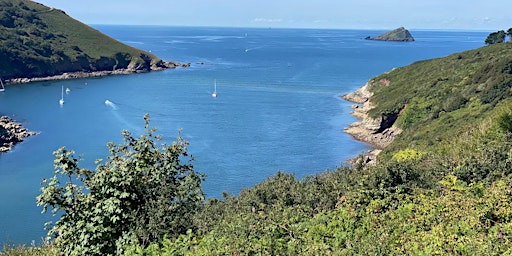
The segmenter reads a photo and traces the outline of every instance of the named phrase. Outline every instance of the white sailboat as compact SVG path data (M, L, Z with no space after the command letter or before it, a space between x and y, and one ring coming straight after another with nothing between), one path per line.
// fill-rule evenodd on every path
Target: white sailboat
M217 97L216 86L216 80L214 80L214 92L212 93L212 97L216 98Z
M1 79L0 80L0 84L1 88L0 86L0 92L6 91L5 90L5 88L3 83Z
M62 85L62 89L61 98L59 101L59 104L62 105L64 104L64 100L63 97L64 93L64 89Z

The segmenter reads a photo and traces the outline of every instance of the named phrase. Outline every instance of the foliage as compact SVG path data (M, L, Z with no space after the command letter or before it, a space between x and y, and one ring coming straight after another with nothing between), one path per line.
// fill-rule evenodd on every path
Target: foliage
M488 45L492 44L501 43L505 42L505 38L507 34L504 30L499 30L501 31L494 32L490 34L489 35L486 39L484 43Z
M69 17L62 11L44 6L38 3L26 0L0 0L0 60L0 77L5 80L10 78L47 76L76 71L100 71L127 68L137 68L149 70L150 66L162 62L151 54L123 44Z
M396 153L392 156L392 160L394 160L398 162L410 161L413 160L420 160L424 154L413 149L409 148L406 148L408 149L401 150Z
M503 131L511 133L512 131L512 113L509 111L502 113L498 118L498 125Z
M110 154L106 163L99 161L95 172L78 167L78 160L73 157L74 152L61 148L55 152L55 173L52 178L43 180L41 193L37 198L38 205L43 206L43 213L51 208L54 214L60 214L60 218L53 226L49 226L48 238L54 238L54 244L67 255L96 255L117 254L121 252L123 247L130 243L145 246L160 239L165 235L175 237L193 227L193 214L204 199L200 183L203 177L194 171L191 159L186 150L188 143L180 137L170 146L164 145L159 149L155 143L160 138L152 133L156 130L149 128L149 118L146 114L145 119L146 132L137 139L127 131L123 131L124 144L116 145L112 142L108 145Z
M56 256L60 255L59 250L54 246L45 242L44 244L37 246L34 245L30 246L21 245L17 246L4 246L0 251L0 256Z
M127 249L127 255L341 255L507 255L512 253L512 175L512 135L500 125L499 118L510 109L503 101L495 111L488 113L491 119L457 131L458 135L449 142L433 147L427 152L409 148L397 151L392 159L382 161L377 165L364 168L343 168L298 180L289 174L279 173L254 187L244 190L237 196L225 195L223 199L210 199L196 216L197 232L190 231L178 238L167 238L146 248L132 246Z

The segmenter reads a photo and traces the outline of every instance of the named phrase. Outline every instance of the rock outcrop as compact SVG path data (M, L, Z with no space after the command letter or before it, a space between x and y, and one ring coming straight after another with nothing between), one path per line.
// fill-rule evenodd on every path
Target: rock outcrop
M0 153L6 152L10 150L17 144L23 141L25 138L36 134L37 133L29 131L25 128L23 128L21 124L16 122L10 118L6 116L2 116L0 119Z
M398 116L385 118L381 117L376 119L369 116L368 113L373 107L370 99L373 93L369 91L370 81L355 92L342 96L345 100L356 103L352 106L353 110L352 115L361 120L354 123L344 130L347 134L351 135L354 139L367 143L375 148L369 152L366 157L365 162L370 163L375 163L376 157L385 147L392 143L394 139L402 131L398 127L394 126L394 122Z
M364 39L368 40L387 41L413 42L415 40L410 32L406 29L403 27L401 27L394 30L385 33L376 37L371 37L369 36Z

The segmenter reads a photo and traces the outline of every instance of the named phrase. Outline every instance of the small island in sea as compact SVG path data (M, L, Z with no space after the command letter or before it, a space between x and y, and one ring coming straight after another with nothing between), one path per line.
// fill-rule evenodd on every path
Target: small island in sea
M401 27L388 32L387 32L376 37L371 37L369 36L365 38L366 40L387 41L409 42L411 42L415 41L415 40L412 35L408 30L403 27Z

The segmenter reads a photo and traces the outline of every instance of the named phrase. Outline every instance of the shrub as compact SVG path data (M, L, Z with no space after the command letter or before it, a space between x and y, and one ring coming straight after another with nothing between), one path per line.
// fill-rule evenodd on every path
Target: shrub
M54 238L54 243L65 255L96 255L119 254L127 244L138 244L144 247L166 235L174 238L192 228L192 217L204 198L201 187L202 175L193 171L192 159L187 152L188 142L179 137L171 146L164 145L159 149L154 143L161 138L152 134L156 129L149 129L149 117L145 115L145 125L146 133L136 139L127 131L123 131L124 144L116 145L112 143L108 144L110 154L105 164L98 160L95 172L78 167L78 160L73 157L74 152L61 147L54 153L56 157L54 161L55 171L53 178L43 180L41 193L37 198L38 205L43 207L43 213L52 207L52 212L61 214L60 218L53 226L49 226L48 238Z

